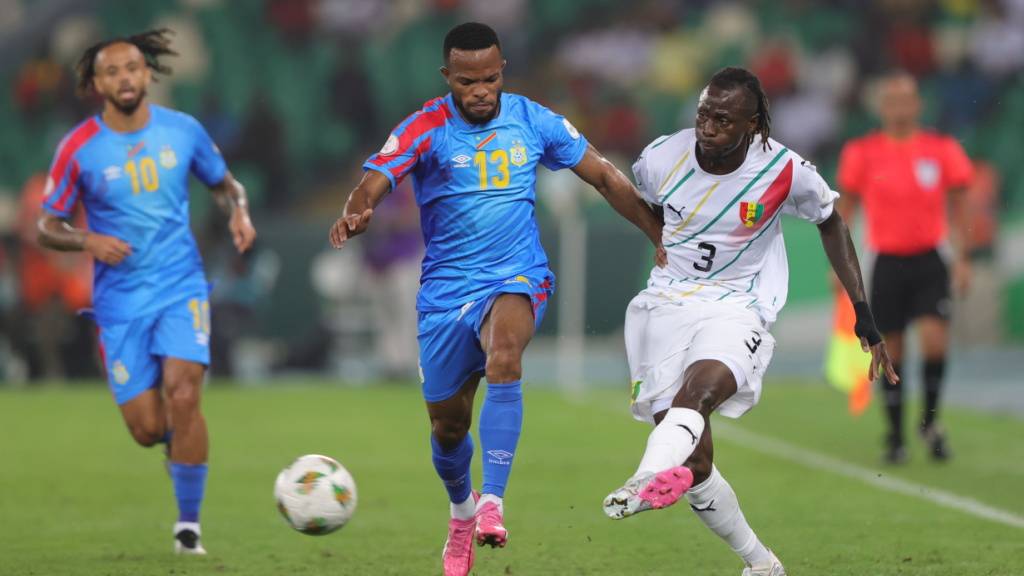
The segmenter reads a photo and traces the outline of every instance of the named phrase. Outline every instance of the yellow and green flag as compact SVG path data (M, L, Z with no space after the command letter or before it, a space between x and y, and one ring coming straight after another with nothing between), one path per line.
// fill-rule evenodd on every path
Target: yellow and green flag
M871 356L862 350L859 340L854 331L856 318L851 301L843 290L836 295L833 331L825 362L825 378L831 385L848 394L848 405L850 413L857 416L864 412L871 402L872 386L868 378Z

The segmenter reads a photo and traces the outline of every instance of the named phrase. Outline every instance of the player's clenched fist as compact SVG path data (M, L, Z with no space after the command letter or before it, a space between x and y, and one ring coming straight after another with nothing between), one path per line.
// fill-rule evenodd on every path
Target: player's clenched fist
M90 233L86 237L83 244L83 249L100 261L110 265L118 265L128 256L132 253L131 245L117 238L110 236Z
M229 223L229 229L232 235L234 245L239 253L244 253L251 247L256 237L256 231L247 212L241 209L236 209L232 214Z
M361 213L345 215L337 220L332 227L330 233L330 241L332 246L337 249L342 248L347 239L362 233L366 230L369 224L373 213L373 209L367 209Z

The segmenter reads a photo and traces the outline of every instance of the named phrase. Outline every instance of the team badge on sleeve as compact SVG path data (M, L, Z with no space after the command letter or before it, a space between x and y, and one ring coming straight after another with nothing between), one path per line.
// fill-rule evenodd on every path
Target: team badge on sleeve
M382 156L386 156L394 153L398 150L399 142L398 137L393 134L391 134L386 141L379 153Z
M574 140L579 138L580 135L576 128L570 123L568 119L563 119L563 124L565 128L568 133Z
M752 228L761 218L764 212L764 205L756 202L741 202L739 206L741 220L747 228Z

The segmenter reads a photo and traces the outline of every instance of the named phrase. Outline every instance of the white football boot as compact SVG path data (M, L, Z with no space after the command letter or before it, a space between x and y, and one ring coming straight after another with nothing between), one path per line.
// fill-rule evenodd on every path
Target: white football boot
M769 561L762 564L758 564L757 566L749 565L744 569L741 576L786 576L785 569L773 551L769 550L771 556Z
M613 519L622 519L647 510L665 508L676 503L691 486L693 482L692 472L686 467L678 466L653 474L649 473L631 477L623 486L607 496L602 504L606 515Z
M200 541L200 528L198 523L190 522L177 522L174 527L175 549L175 553L181 555L206 555L207 553Z

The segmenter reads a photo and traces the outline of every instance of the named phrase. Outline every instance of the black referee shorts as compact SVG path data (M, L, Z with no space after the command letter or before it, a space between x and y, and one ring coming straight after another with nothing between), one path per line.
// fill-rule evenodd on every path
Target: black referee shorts
M910 256L878 254L874 267L871 283L870 303L878 330L883 333L902 331L912 319L923 316L934 316L948 321L950 310L950 280L948 267L936 249L921 254Z

